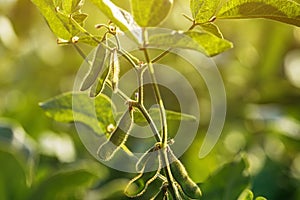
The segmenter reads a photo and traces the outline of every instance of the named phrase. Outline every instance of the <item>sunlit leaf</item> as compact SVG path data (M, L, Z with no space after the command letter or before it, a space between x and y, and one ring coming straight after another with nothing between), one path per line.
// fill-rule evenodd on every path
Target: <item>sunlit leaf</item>
M114 106L111 101L107 96L101 94L95 98L91 98L87 95L83 93L66 93L39 104L44 110L47 116L48 116L59 122L74 122L74 121L82 123L90 127L95 133L102 134L106 132L106 129L109 124L114 124L114 120L113 113Z
M208 23L201 24L201 29L204 31L211 33L216 36L220 38L223 38L223 36L220 30L217 25L216 25L213 23L208 22Z
M203 195L201 199L206 200L220 200L218 199L228 200L237 199L242 192L248 185L250 181L250 177L244 174L244 170L246 169L246 162L243 158L238 162L233 162L225 165L225 166L203 183L200 185L203 192Z
M75 12L79 10L83 6L84 2L84 0L61 0L62 4L62 9L63 7L64 12L70 14Z
M173 0L131 0L132 10L135 21L141 26L143 27L156 26L162 23L164 20L168 15L171 10L173 4Z
M82 26L83 26L84 22L85 22L88 16L88 15L83 13L80 13L72 15L72 17L76 22Z
M215 0L211 1L207 0L190 0L190 6L193 18L194 18L197 23L202 23L207 22L214 16L217 9L219 5L220 1L221 0Z
M134 20L131 14L124 10L118 7L113 3L109 0L91 0L107 17L123 31L129 31L129 32L140 44L142 41L142 31L141 27L138 26Z
M213 56L223 52L228 49L232 48L232 43L229 42L212 34L205 32L192 31L184 32L173 31L172 33L166 33L158 34L150 36L149 41L149 45L152 46L157 47L161 47L170 48L168 47L178 48L191 49L199 51L207 55L208 56Z
M32 1L39 9L42 14L45 18L48 23L49 26L55 35L59 38L60 38L67 40L71 40L69 39L73 36L72 35L67 28L63 22L62 22L57 14L56 9L55 11L56 8L52 1L46 0L32 0Z
M296 2L292 0L231 0L223 4L221 9L217 14L217 18L221 19L228 18L265 18L275 20L286 23L295 25L300 27L300 6L299 2Z
M125 143L131 130L133 122L132 109L130 109L125 112L118 123L116 128L115 129L111 134L108 140L100 146L97 152L98 156L103 160L110 160L118 149Z

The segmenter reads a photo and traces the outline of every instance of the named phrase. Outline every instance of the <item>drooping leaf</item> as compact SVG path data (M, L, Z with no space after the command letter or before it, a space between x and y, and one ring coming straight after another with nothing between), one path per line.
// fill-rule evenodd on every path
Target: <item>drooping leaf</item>
M170 148L167 151L168 157L169 163L170 161L170 166L172 173L172 174L177 182L180 186L185 195L188 196L193 199L200 199L202 195L202 193L200 189L194 181L189 177L188 173L185 168L183 164L178 160Z
M196 23L204 23L210 21L210 19L214 16L217 9L219 5L220 1L221 0L215 0L211 1L205 0L190 0L190 7L192 14L193 17Z
M191 49L199 51L209 56L213 56L223 52L228 49L232 48L232 44L228 41L218 37L212 34L205 32L192 31L184 32L173 31L172 33L166 33L156 34L149 37L149 46L153 47L176 48Z
M201 199L206 200L220 200L218 199L228 200L237 199L242 192L248 185L250 181L250 177L243 173L247 165L245 160L242 159L238 162L234 162L227 164L220 170L203 183L200 185L203 192L203 195Z
M102 94L92 99L87 95L83 93L65 93L46 101L39 104L44 110L47 116L52 118L57 121L62 122L79 122L84 124L90 127L94 132L98 134L102 134L106 132L106 129L109 124L115 124L114 120L113 113L114 106L110 99L106 96Z
M22 163L26 176L26 182L29 186L32 182L33 178L33 173L35 162L35 144L32 139L18 123L13 120L4 118L0 118L0 152L2 147L6 152L13 154L13 155L18 161Z
M94 53L93 59L91 65L89 73L87 75L84 80L80 89L82 91L89 89L95 82L97 79L100 73L105 65L106 56L107 52L106 48L104 47L102 43L100 43L96 49Z
M125 112L118 123L116 128L115 129L111 134L108 140L100 146L97 152L97 154L101 159L106 161L111 159L115 153L126 141L131 130L133 122L132 109L130 109Z
M173 0L131 0L132 9L133 15L134 18L137 23L138 24L143 27L149 27L149 26L153 27L158 25L161 24L168 15L170 12L173 4Z
M98 172L93 172L85 167L83 167L76 169L72 169L59 172L42 181L42 183L35 188L30 198L29 199L51 200L54 199L83 199L85 192L88 188L92 186L99 177Z
M69 39L73 36L72 35L65 25L61 20L58 15L55 9L56 9L55 4L54 6L53 1L49 0L32 0L32 1L39 9L42 14L45 18L48 23L49 26L53 33L59 38L60 38L67 40L71 40Z
M137 24L134 20L131 14L124 10L118 7L113 3L109 0L91 0L107 17L123 31L129 31L130 34L135 38L137 42L142 43L142 29Z
M19 153L14 149L5 145L3 145L0 141L0 161L1 165L0 176L0 195L1 199L23 199L28 195L28 191L29 187L26 184L26 164Z
M300 3L293 0L231 0L223 4L221 9L217 14L217 18L221 19L230 18L265 18L274 20L294 25L300 26Z

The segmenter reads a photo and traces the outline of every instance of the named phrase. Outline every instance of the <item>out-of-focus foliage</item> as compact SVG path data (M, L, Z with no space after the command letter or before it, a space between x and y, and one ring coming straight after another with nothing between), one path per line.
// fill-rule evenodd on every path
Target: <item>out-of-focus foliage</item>
M295 200L300 198L300 72L300 29L289 25L267 20L217 20L213 22L218 25L225 38L233 42L235 48L214 58L222 74L226 90L228 103L226 123L221 138L211 154L201 160L196 156L203 140L203 135L207 129L210 116L210 99L203 80L194 73L192 69L181 67L175 68L189 78L193 87L198 90L201 113L201 126L197 137L192 145L180 159L185 165L192 179L200 183L204 200L207 195L217 196L227 192L235 198L254 199L259 195L273 200L288 199ZM34 5L24 1L0 1L0 117L0 199L109 199L112 195L116 199L125 199L123 191L132 175L124 174L102 166L91 158L79 139L73 125L55 122L45 116L38 103L63 92L70 91L73 86L73 80L82 60L71 47L57 46L56 39L49 30L45 21ZM185 13L190 16L197 16L198 11L190 12L186 1L174 1L174 6L169 18L163 22L163 26L175 29L184 29L191 24L177 13ZM107 18L99 12L97 7L87 1L81 10L95 15L85 21L88 28L97 33L93 28L94 24L107 22ZM181 60L171 57L160 61L171 66L181 66ZM128 1L114 1L119 6L129 11ZM165 99L165 104L173 110L173 99ZM240 153L249 162L237 161ZM241 195L246 186L253 192ZM231 9L230 14L237 14L236 9ZM90 48L82 46L88 53ZM210 19L209 12L205 20ZM230 186L238 183L237 187Z

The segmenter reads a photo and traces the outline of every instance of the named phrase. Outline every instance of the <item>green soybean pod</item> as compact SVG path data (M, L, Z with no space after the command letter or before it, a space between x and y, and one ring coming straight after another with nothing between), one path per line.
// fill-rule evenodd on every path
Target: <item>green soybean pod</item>
M126 141L128 137L128 135L132 127L133 122L133 118L132 113L133 112L132 108L129 108L122 116L116 128L111 134L108 140L104 143L98 148L97 154L101 159L106 161L111 159L118 149L122 146L123 146Z
M112 78L111 76L111 81L113 92L116 93L118 89L119 78L120 70L120 66L118 57L117 53L117 49L114 49L112 53L111 60L110 58L111 65L110 63Z
M168 159L170 163L170 167L174 178L178 183L181 187L184 193L189 197L193 199L200 199L202 195L200 188L197 185L189 176L184 166L176 157L170 148L169 147L167 151L168 157Z
M90 97L96 97L101 93L102 93L103 90L105 86L105 83L108 79L110 73L110 69L112 68L108 67L107 67L101 77L98 77L98 78L94 84L92 86L90 92Z
M141 156L136 164L136 168L137 172L142 172L144 170L146 163L152 160L157 159L158 155L158 152L161 147L161 144L159 143L157 143L153 146L155 147L152 147L145 153Z
M83 91L84 91L90 88L94 83L97 80L98 76L102 69L105 63L107 49L103 46L102 42L101 44L100 42L95 51L94 56L92 61L90 70L88 74L85 78L81 86L80 90Z

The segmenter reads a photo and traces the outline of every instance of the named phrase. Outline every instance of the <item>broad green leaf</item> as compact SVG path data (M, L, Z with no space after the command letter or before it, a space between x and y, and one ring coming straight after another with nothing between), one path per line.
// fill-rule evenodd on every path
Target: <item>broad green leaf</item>
M80 10L84 3L84 0L61 0L62 4L62 7L65 13L70 14L75 12L79 10Z
M26 199L26 198L28 194L29 188L26 184L26 175L27 177L26 170L26 164L22 158L22 157L15 149L3 144L0 141L0 161L1 165L0 176L0 195L1 199Z
M88 15L83 13L79 13L77 14L73 14L72 17L76 22L82 26L83 26L83 25L86 20L88 16Z
M24 168L26 175L26 181L28 185L30 185L32 181L33 177L33 173L35 161L35 144L32 139L18 123L13 120L4 118L0 118L0 146L15 155L16 159L20 159L21 162L24 163L25 168Z
M47 116L48 116L59 122L79 122L84 124L90 127L94 132L98 134L102 134L106 132L106 129L109 124L114 124L114 120L113 113L114 106L110 99L106 96L102 94L94 98L90 98L87 94L83 93L66 93L39 104L44 110Z
M168 154L168 159L170 163L170 167L172 172L172 174L175 179L180 186L185 195L188 196L193 199L200 199L202 195L202 193L200 189L194 181L189 177L188 173L185 168L183 164L178 160L170 148L169 148L167 152Z
M215 23L208 22L208 23L201 24L200 26L202 30L210 33L218 37L223 39L223 36L217 25L213 24Z
M111 159L115 153L126 141L131 130L133 122L132 109L131 110L127 110L123 115L118 123L116 128L115 129L110 135L109 139L98 148L97 154L101 159L106 161Z
M244 174L244 170L245 170L247 165L245 160L242 159L238 162L234 162L224 165L218 172L213 175L207 180L204 183L200 184L203 194L201 200L230 200L237 199L242 192L248 185L250 181L250 177Z
M137 23L138 24L143 27L149 27L149 26L153 27L158 25L161 24L168 15L170 12L173 4L173 0L131 0L132 11L133 15L134 18Z
M57 14L55 4L54 6L53 1L49 0L32 0L33 3L38 7L40 11L47 21L50 28L57 37L60 38L67 40L70 40L72 36L72 35L67 28L60 18Z
M238 200L253 200L254 196L252 191L248 189L244 190L238 198Z
M212 17L215 16L215 13L219 5L220 1L221 0L215 0L211 1L207 0L190 0L190 7L192 14L193 17L196 23L202 23L209 22Z
M223 4L221 9L217 14L217 18L221 19L228 18L265 18L274 20L294 25L300 26L300 6L299 2L296 2L292 0L233 0L227 2Z
M205 32L192 31L184 32L173 31L172 33L165 33L153 35L149 37L149 46L153 47L176 48L191 49L199 51L209 56L213 56L223 52L228 49L232 48L232 44L228 41L218 37L212 34Z
M131 35L135 38L137 42L142 43L142 29L137 24L134 20L131 14L124 10L118 7L113 3L109 0L91 0L107 17L123 31L129 31Z
M82 91L89 89L95 82L97 79L99 75L99 74L103 69L105 65L106 56L107 52L106 48L104 47L102 43L100 43L96 49L94 53L93 59L92 62L89 73L87 75L84 80L80 89Z
M83 199L85 192L88 188L92 186L99 177L98 172L93 172L91 170L84 168L78 168L80 169L75 169L63 171L57 173L43 181L43 182L34 189L32 194L29 199L49 200L58 199Z

